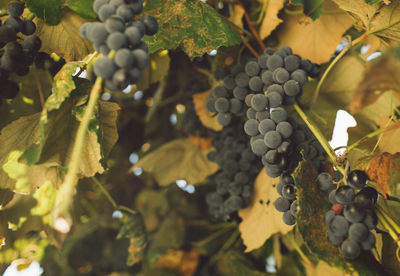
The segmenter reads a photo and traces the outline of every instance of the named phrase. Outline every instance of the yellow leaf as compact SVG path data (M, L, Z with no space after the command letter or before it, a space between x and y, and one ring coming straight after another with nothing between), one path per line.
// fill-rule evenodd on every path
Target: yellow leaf
M305 15L290 15L286 14L284 17L284 21L278 34L279 42L279 46L288 45L292 48L294 53L299 55L303 58L307 58L316 63L324 63L329 61L334 53L338 44L341 42L343 34L352 26L352 21L350 17L344 13L334 13L322 14L319 18L314 21L309 17ZM335 10L334 6L329 10ZM332 5L327 5L328 9Z
M37 26L37 35L42 39L42 46L40 50L49 53L55 53L63 57L67 62L70 61L82 60L86 56L93 51L92 43L90 41L83 39L80 35L79 30L81 25L87 21L70 10L65 10L60 14L61 18L59 25L47 25L41 20L37 18L34 20Z
M330 266L325 262L320 260L316 266L310 263L302 263L305 267L307 276L318 276L322 275L337 276L351 276L349 275L355 276L360 274L356 273L356 272L351 274L347 273L340 269L336 267Z
M269 0L267 4L266 12L260 28L260 36L263 40L264 39L269 36L274 29L283 21L282 19L278 18L278 14L281 9L283 8L285 0Z
M207 154L210 150L203 150L192 142L189 138L185 139L177 139L165 144L143 157L139 161L132 169L141 168L145 171L153 174L159 185L165 186L180 179L185 179L188 183L193 185L198 184L204 181L206 177L214 173L218 170L218 166L216 163L212 162L207 159Z
M282 219L282 214L276 210L273 204L276 199L280 197L275 188L279 181L279 178L271 178L266 174L265 170L262 170L257 177L255 181L252 201L247 208L239 210L238 214L242 218L242 222L239 225L239 230L241 234L241 237L246 248L245 252L249 252L262 246L266 240L276 233L280 233L285 234L290 231L293 227L285 224Z
M400 138L400 127L399 120L397 123L392 121L388 118L383 118L379 123L380 127L385 129L388 128L393 128L392 130L385 132L380 136L378 145L381 152L388 152L392 154L394 154L400 151L399 136Z
M209 94L211 90L201 93L194 94L192 97L193 97L193 101L196 112L200 120L205 127L218 131L222 130L222 125L218 124L216 116L212 117L212 113L208 112L205 106L205 104L208 98Z
M229 18L231 22L232 22L237 26L243 29L243 23L242 21L245 11L242 5L236 4L235 4L233 8L233 12L231 12L230 18Z
M372 5L367 4L364 0L354 0L350 1L346 0L334 0L334 2L338 4L340 8L350 13L361 21L365 30L369 33L373 33L379 37L384 37L396 41L400 41L400 9L399 0L394 0L391 5L383 5L379 3Z

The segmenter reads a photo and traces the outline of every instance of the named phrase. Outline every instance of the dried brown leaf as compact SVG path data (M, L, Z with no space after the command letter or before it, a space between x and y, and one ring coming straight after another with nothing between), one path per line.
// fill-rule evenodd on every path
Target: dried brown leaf
M205 127L218 131L222 130L222 126L217 122L217 120L216 116L212 117L213 113L208 112L205 106L205 104L208 98L209 94L211 90L205 92L199 93L193 95L193 101L196 112L200 120Z
M353 94L353 100L348 108L353 113L358 112L366 106L370 105L376 101L386 91L392 90L396 96L400 98L400 63L397 61L389 57L381 58L377 63L371 63L366 66L363 78L359 83L357 88Z
M372 181L376 182L378 191L384 195L400 195L400 153L392 154L385 152L378 155L369 160L366 172L368 176Z
M282 213L276 211L273 203L279 196L275 188L279 181L279 178L271 178L266 174L265 170L262 170L257 177L254 184L254 189L252 201L247 208L239 210L238 214L243 219L239 225L239 230L241 234L241 237L246 248L245 252L249 252L262 246L266 240L276 233L280 233L285 234L290 231L293 227L285 224L282 219Z
M310 60L315 63L323 63L328 62L331 58L341 40L343 35L352 24L352 20L344 13L337 13L333 14L322 14L319 18L314 21L309 17L305 15L292 15L286 14L284 17L284 22L281 26L280 30L277 34L280 42L278 46L289 45L292 47L294 53Z
M267 4L265 15L260 28L260 36L263 40L264 39L270 35L271 33L283 20L278 17L278 15L279 11L283 8L285 0L269 0Z

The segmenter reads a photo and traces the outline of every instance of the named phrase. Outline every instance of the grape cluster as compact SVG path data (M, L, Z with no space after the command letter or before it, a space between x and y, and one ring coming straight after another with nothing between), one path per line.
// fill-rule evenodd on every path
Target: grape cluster
M298 201L297 200L296 189L294 185L294 181L291 175L285 174L280 176L280 180L276 188L278 193L281 196L275 200L274 205L279 212L283 212L283 220L285 224L290 225L294 225L296 222L296 214L299 209Z
M219 165L220 169L212 178L216 184L216 191L208 194L206 198L210 213L217 219L225 220L229 220L232 214L241 208L245 207L249 202L252 190L251 184L259 171L261 165L259 161L249 148L248 141L244 138L237 138L237 134L234 128L230 127L225 127L221 132L215 133L212 142L215 151L211 151L208 155L209 160L215 162Z
M344 257L351 260L356 259L360 254L362 250L370 250L375 247L376 240L375 235L369 231L375 229L377 225L378 219L373 209L374 205L378 199L378 195L376 190L370 187L365 187L368 178L364 171L358 170L354 170L349 173L347 180L348 185L341 186L337 189L333 189L329 194L329 199L332 204L332 208L325 214L324 223L329 229L327 237L329 242L335 246L339 246ZM328 173L323 173L318 176L317 180L317 184L325 190L329 187L333 187L332 178Z
M93 9L97 14L101 22L84 23L79 30L82 37L89 40L94 43L94 47L96 51L101 52L103 56L96 60L93 67L93 71L94 77L100 77L104 79L106 88L113 91L122 90L131 84L137 83L140 79L142 70L147 67L150 61L148 53L148 45L141 40L144 35L154 35L158 30L158 24L154 17L150 15L144 15L139 20L135 20L135 16L141 13L143 9L143 5L142 0L95 0L93 4ZM111 50L115 51L108 56Z
M17 83L9 79L10 74L14 73L20 76L23 76L29 73L29 66L33 64L36 55L41 46L41 41L39 37L34 34L36 27L35 23L31 20L20 19L25 7L23 2L13 0L8 3L6 10L9 16L4 22L0 22L0 56L0 85L1 89L0 94L0 99L11 99L16 97L19 91L19 87ZM16 41L22 39L17 35L20 33L24 35L23 41L20 42Z

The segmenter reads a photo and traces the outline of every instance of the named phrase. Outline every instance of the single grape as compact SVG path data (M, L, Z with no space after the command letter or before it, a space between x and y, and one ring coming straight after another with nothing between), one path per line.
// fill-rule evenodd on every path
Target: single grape
M329 210L329 211L325 213L324 219L324 223L329 229L330 225L331 222L335 216L335 214L333 210Z
M105 4L101 6L98 11L99 19L103 22L105 22L107 18L115 14L116 10L115 6L114 6L110 4Z
M117 8L116 13L116 14L122 18L125 22L129 22L133 20L134 18L134 13L132 9L127 5L121 5Z
M113 75L112 80L118 90L122 90L128 86L129 84L129 77L128 73L126 69L118 69Z
M296 198L296 190L293 184L287 184L283 186L282 191L282 196L287 199L290 200L292 200Z
M263 140L262 139L258 139L251 143L251 148L255 155L256 154L257 156L261 156L263 155L267 152L268 148L265 144Z
M260 67L258 63L259 62L253 61L249 61L245 66L245 70L246 74L247 74L252 77L258 75L260 71Z
M374 188L370 187L366 187L362 189L358 194L366 194L370 199L373 203L374 205L377 202L378 198L378 194L376 190Z
M286 156L290 155L292 153L293 149L292 143L288 141L283 141L281 145L277 148L278 153L282 154Z
M271 164L275 164L279 162L280 155L278 154L277 150L269 150L265 155L265 157L264 155L266 161Z
M267 69L267 61L269 57L269 55L267 54L264 54L260 55L258 59L258 63L261 69Z
M122 17L115 15L111 15L113 16L108 17L106 21L105 22L105 29L109 32L107 33L120 32L124 32L125 30L125 23L122 18ZM107 35L108 37L108 34Z
M259 124L257 120L253 119L250 119L246 121L244 125L244 130L246 134L250 136L254 136L258 134L259 134L258 128Z
M248 94L245 98L245 104L249 107L251 107L251 101L253 97L255 94Z
M297 69L299 69L300 65L300 58L297 56L293 55L289 55L284 58L284 67L285 67L287 71L292 72L296 70Z
M298 204L298 202L299 201L295 200L291 203L290 207L290 211L293 216L296 216L297 212L301 209L300 208Z
M346 240L342 243L341 247L341 251L343 255L346 259L353 260L357 258L360 255L361 249L359 245L356 241L350 240Z
M267 65L269 70L273 71L278 68L283 66L283 60L281 56L277 54L273 54L268 58Z
M9 15L13 17L20 17L22 14L24 10L24 4L19 1L13 0L8 3L7 6L6 10Z
M288 81L290 76L288 71L285 69L281 67L279 67L273 71L273 77L274 81L280 84L282 84Z
M281 122L286 121L288 116L286 110L280 107L278 107L271 111L270 116L271 119L277 124Z
M36 26L34 22L30 20L25 20L22 22L22 26L21 31L24 35L32 35L36 30Z
M275 130L276 126L275 122L270 119L264 119L266 120L262 120L258 126L258 129L261 134L264 135L268 132L274 130Z
M290 211L286 211L283 215L283 220L285 224L290 225L294 225L296 222L296 217L291 214Z
M144 50L140 49L136 49L132 51L132 53L134 56L136 63L137 68L141 70L145 69L148 65L150 63L150 59L148 55Z
M108 0L95 0L93 3L93 7L92 5L94 12L98 14L99 13L99 9L104 5L108 3Z
M311 61L307 59L303 59L301 60L301 64L300 68L309 73L312 71L313 65Z
M338 203L343 204L348 204L352 202L355 196L354 190L351 187L347 186L340 186L336 191L335 198Z
M107 45L110 49L117 50L121 48L126 48L128 45L128 40L127 36L123 33L119 32L113 32L108 36L106 41ZM147 53L145 53L146 55L147 57Z
M243 103L239 100L235 98L233 98L229 100L230 104L230 109L229 111L234 114L239 114L241 112L243 105Z
M374 234L370 232L369 231L368 236L365 240L360 243L362 249L365 250L370 250L375 247L376 242L376 238Z
M244 72L241 72L235 75L235 82L238 87L243 87L241 88L247 87L250 79L248 75Z
M106 41L108 37L108 33L104 24L97 22L90 24L89 27L87 29L87 36L89 40L97 44L102 44Z
M233 89L233 96L238 99L240 100L244 100L245 98L248 94L248 90L246 88L238 87L238 86Z
M365 193L360 193L359 191L358 195L357 193L354 199L354 202L356 202L362 206L364 208L373 208L374 203L373 202L369 196Z
M355 189L360 189L364 187L365 186L368 179L368 177L364 171L358 170L354 170L350 172L347 178L347 179L349 186Z
M249 88L254 91L257 92L261 92L263 87L263 83L260 77L258 76L254 76L250 79L249 84Z
M264 142L269 148L274 149L278 148L281 144L282 142L282 138L280 134L276 131L271 130L266 133L264 137Z
M226 98L219 97L215 102L215 104L214 106L216 111L221 113L225 113L229 111L230 107L229 100Z
M269 92L267 95L268 100L270 108L275 108L281 106L283 100L282 95L276 92Z
M345 206L344 211L344 217L350 222L354 223L362 221L364 218L366 213L364 208L360 205L356 203L353 202Z
M246 110L246 115L248 119L256 119L256 111L254 109L250 108L248 108L247 112Z
M261 122L261 121L269 118L269 111L265 110L266 111L260 111L256 112L256 115L255 116L258 121Z
M232 118L232 114L230 113L219 113L217 116L217 120L220 125L225 126L226 126L231 122Z
M351 239L355 241L360 242L364 241L368 236L369 232L368 228L362 223L354 223L350 225L349 229L348 234Z
M115 55L114 57L114 61L118 67L123 68L132 68L135 63L135 59L133 54L129 49L123 48L118 50L117 50Z
M87 33L89 28L92 23L89 22L85 22L85 23L81 25L80 30L80 36L85 39L88 39Z
M337 246L341 245L344 240L344 237L339 237L334 235L332 231L328 231L328 240L332 245Z
M148 15L145 15L140 19L143 24L144 24L145 28L145 34L148 35L153 35L157 33L158 29L158 24L156 20L153 16L146 14Z
M287 96L295 97L296 96L300 93L300 87L297 81L293 80L287 80L283 86L284 91Z
M340 215L337 215L331 220L329 228L332 233L336 236L340 237L344 237L347 233L349 228L349 223L346 219L346 218Z
M112 59L103 56L95 61L93 68L96 75L104 79L109 79L113 75L117 68L116 67Z
M336 200L336 191L335 189L333 190L329 193L329 200L331 204L337 204L338 202Z
M274 205L277 211L281 212L285 212L289 210L290 206L290 203L288 199L281 197L280 197L275 200Z
M288 138L292 135L293 131L293 127L289 123L285 121L282 121L278 123L276 127L276 131L280 133L283 138Z
M264 84L268 85L272 83L274 81L273 78L273 72L269 70L267 70L262 73L261 78Z
M297 69L291 73L291 79L296 81L300 84L298 85L304 86L307 82L307 76L305 72L301 69Z
M234 78L230 75L229 75L225 77L224 77L223 81L224 83L224 87L229 90L231 90L235 88L235 82Z
M253 96L251 100L251 107L256 111L261 111L265 110L265 109L268 105L268 101L267 97L266 97L262 94L257 94Z
M376 227L378 223L378 218L374 211L372 210L368 210L368 208L365 212L365 216L363 220L363 222L366 226L367 228L371 230L372 229L376 229Z

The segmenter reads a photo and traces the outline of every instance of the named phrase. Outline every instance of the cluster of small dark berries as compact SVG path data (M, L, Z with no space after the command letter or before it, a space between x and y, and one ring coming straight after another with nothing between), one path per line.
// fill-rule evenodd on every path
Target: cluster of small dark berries
M278 193L281 197L275 200L274 205L279 212L283 212L283 220L285 224L290 225L294 225L296 222L296 215L299 209L297 198L296 189L294 185L294 181L291 175L284 174L280 176L280 180L276 188Z
M25 20L20 18L23 13L25 6L22 2L14 0L9 2L6 9L9 16L3 23L0 20L0 56L1 54L0 63L0 99L11 99L16 97L19 91L19 87L17 83L9 79L10 74L15 73L16 75L23 76L29 73L29 66L33 64L36 55L41 46L41 41L39 37L35 35L33 35L36 30L36 24L31 20ZM20 33L24 35L23 39L17 36Z
M252 191L252 184L261 167L260 163L249 147L247 139L243 138L239 138L234 128L230 127L225 127L221 132L215 133L212 142L215 151L210 152L208 155L209 160L215 162L219 165L220 169L212 178L212 182L216 183L216 191L208 194L206 198L210 213L217 219L226 221L230 219L235 212L240 209L245 207L249 202Z
M325 215L324 221L329 230L327 236L330 243L336 246L340 246L341 251L343 256L350 260L356 259L360 254L362 250L370 250L375 247L376 239L374 234L370 230L376 229L378 219L373 208L378 199L378 192L373 188L369 187L365 187L368 178L365 172L360 170L354 170L349 173L347 180L348 185L341 186L337 189L333 189L329 194L329 201L333 204L331 209ZM333 184L331 175L327 173L323 173L318 176L317 183L323 190L328 190Z
M141 77L141 71L149 65L148 45L141 40L144 35L154 35L158 30L158 24L154 17L147 15L142 16L139 20L135 20L135 16L141 13L143 9L143 5L142 0L95 0L93 4L93 9L98 15L101 22L85 23L81 26L80 33L82 37L89 40L94 43L94 47L96 51L101 52L103 56L94 62L92 79L99 77L104 79L106 88L113 91L125 89L128 85L137 83ZM115 54L111 57L108 56L111 50L115 50Z

